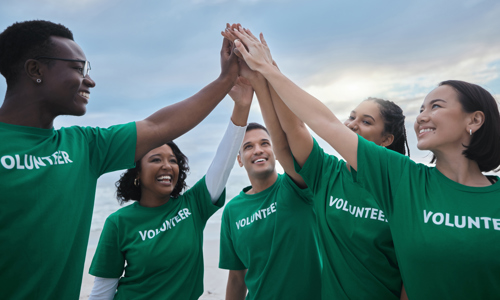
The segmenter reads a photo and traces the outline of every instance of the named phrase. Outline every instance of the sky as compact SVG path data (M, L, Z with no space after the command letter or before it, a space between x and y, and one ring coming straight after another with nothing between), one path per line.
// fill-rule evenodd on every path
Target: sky
M282 72L304 89L326 104L342 120L357 104L368 97L378 97L394 101L404 109L412 159L426 163L432 156L417 149L413 123L424 98L441 81L449 79L465 80L483 86L500 100L500 2L495 0L424 0L414 1L358 0L302 1L272 0L185 0L179 1L161 0L127 1L113 0L0 0L0 31L17 21L40 19L62 24L72 30L76 42L81 46L92 66L91 76L97 85L92 89L86 115L82 117L58 117L54 127L79 125L104 127L143 119L158 109L188 98L220 75L221 32L227 23L238 22L255 33L263 32L273 55ZM190 160L191 171L187 181L191 186L205 174L230 118L233 102L227 96L199 126L175 141ZM228 197L232 197L249 183L243 168L235 165L228 186ZM119 172L103 175L98 184L97 198L113 198L113 182L118 179ZM263 122L257 102L253 102L249 121ZM319 143L329 153L336 154L325 142ZM0 80L0 94L5 94L5 80Z

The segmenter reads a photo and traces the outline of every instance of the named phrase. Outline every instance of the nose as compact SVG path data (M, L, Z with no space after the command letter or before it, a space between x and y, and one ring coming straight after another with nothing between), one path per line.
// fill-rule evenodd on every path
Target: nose
M167 161L164 161L166 162L162 164L162 169L172 169L172 168L171 164Z
M263 150L261 146L260 145L256 145L254 148L254 154L259 154L263 153Z
M85 85L91 88L94 88L96 84L95 85L95 81L91 78L89 74L88 74L84 77L84 80L83 81Z
M350 129L355 132L359 129L358 122L357 124L356 120L346 120L344 124Z
M423 111L422 111L417 115L416 120L416 121L418 124L428 121L428 115L424 109Z

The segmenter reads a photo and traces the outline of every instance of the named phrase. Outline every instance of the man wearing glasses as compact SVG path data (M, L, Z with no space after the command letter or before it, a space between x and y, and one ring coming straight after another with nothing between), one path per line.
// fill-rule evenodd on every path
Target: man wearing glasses
M45 21L28 21L14 24L0 34L0 72L7 80L7 90L0 111L0 299L78 299L92 214L97 178L104 173L133 167L135 162L150 150L178 137L198 124L220 102L233 86L238 74L238 65L229 42L224 40L221 56L222 73L219 77L190 98L159 110L144 120L107 128L73 127L54 130L53 120L60 115L84 116L90 96L90 89L96 86L89 74L90 64L81 48L74 42L72 33L64 26Z

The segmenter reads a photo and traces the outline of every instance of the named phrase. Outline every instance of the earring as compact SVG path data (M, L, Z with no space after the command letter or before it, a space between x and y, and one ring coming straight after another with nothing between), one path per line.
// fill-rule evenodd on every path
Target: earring
M135 178L134 183L134 184L137 188L140 184L139 179L137 178Z
M42 81L42 80L38 78L37 80L36 78L36 81L37 83L41 83Z
M472 129L470 129L470 136L472 136Z

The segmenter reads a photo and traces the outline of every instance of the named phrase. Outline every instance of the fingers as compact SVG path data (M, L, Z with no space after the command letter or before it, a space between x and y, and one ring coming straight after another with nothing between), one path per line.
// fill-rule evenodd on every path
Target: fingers
M238 39L236 39L234 44L235 44L237 50L239 51L243 58L244 59L246 60L249 55L249 54L242 42Z
M268 47L266 40L265 41L263 33L260 33L260 39L261 43L267 47Z

